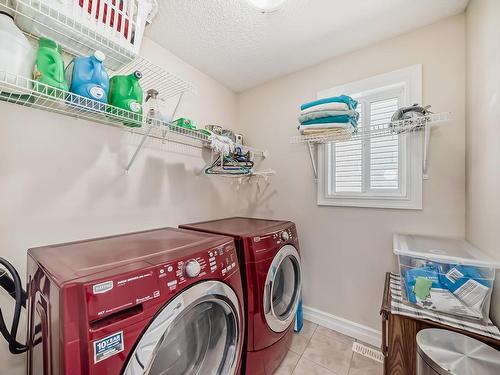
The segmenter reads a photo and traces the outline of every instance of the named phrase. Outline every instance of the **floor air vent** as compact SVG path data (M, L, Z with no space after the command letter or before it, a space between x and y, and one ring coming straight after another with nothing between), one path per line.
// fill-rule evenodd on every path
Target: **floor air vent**
M352 347L353 352L357 353L374 360L378 362L383 363L384 359L383 355L380 351L376 349L358 342L354 342L353 345L353 349Z

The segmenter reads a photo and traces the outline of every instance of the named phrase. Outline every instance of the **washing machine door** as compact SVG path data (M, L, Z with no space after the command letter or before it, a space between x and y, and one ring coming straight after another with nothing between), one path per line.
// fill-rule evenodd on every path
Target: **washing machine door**
M141 338L132 354L123 375L210 375L229 375L236 374L238 362L241 352L241 340L239 304L237 297L233 290L225 284L215 281L207 281L195 285L180 294L165 306L152 322Z
M269 269L266 280L263 301L265 319L269 327L274 331L279 333L285 331L293 321L295 316L300 297L301 283L301 269L299 253L295 247L291 245L285 245L280 250L275 257Z

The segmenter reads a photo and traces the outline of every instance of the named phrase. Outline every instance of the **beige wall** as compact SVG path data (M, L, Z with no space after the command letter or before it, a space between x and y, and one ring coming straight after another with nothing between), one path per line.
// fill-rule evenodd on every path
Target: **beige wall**
M0 256L11 260L24 280L27 249L34 246L164 226L175 226L184 222L212 218L215 213L222 216L231 214L235 198L230 187L212 178L196 175L204 167L208 155L195 148L180 146L171 148L152 142L138 158L129 175L124 174L124 168L139 139L115 128L9 104L0 103ZM180 114L189 116L201 123L215 123L231 127L235 121L235 94L207 76L187 65L149 40L145 40L144 53L151 60L195 84L199 95L188 96L181 107ZM0 361L2 374L17 375L24 374L25 355L13 356L8 353L6 343L0 338ZM0 301L3 311L10 320L11 312L3 308L13 304L5 298ZM24 324L20 328L20 341L24 336Z
M392 232L399 232L459 236L465 236L465 15L459 15L424 28L335 59L266 84L238 95L238 125L252 145L269 148L270 156L264 164L279 172L267 189L250 188L257 199L242 202L240 214L291 219L297 223L300 235L304 273L304 304L322 311L376 329L380 328L379 310L385 272L396 270L396 260L392 253ZM425 104L432 104L434 111L452 111L453 121L434 130L431 139L428 171L430 179L424 182L424 210L418 211L330 207L316 206L316 186L305 146L289 144L289 137L296 134L298 108L300 104L315 98L318 91L346 83L409 66L423 64L423 98Z
M467 9L467 238L477 246L500 258L500 150L499 144L500 133L500 2L496 0L472 0ZM497 271L497 282L494 291L492 310L492 319L500 325L500 276Z

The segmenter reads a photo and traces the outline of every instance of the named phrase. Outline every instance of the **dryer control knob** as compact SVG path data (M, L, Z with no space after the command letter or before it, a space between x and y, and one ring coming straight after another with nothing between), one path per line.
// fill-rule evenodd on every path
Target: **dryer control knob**
M188 277L192 278L196 277L200 274L201 268L199 262L193 259L194 260L191 260L186 263L185 270Z
M284 230L281 234L281 239L284 241L288 241L289 239L289 233L285 231Z

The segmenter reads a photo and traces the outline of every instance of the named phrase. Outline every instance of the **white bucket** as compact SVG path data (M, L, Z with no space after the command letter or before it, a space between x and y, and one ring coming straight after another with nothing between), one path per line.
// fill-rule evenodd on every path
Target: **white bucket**
M24 94L28 94L31 88L31 81L35 56L35 51L26 37L15 24L13 18L6 14L0 13L0 90L4 96L7 93L19 95ZM10 85L15 85L17 89L12 88Z

